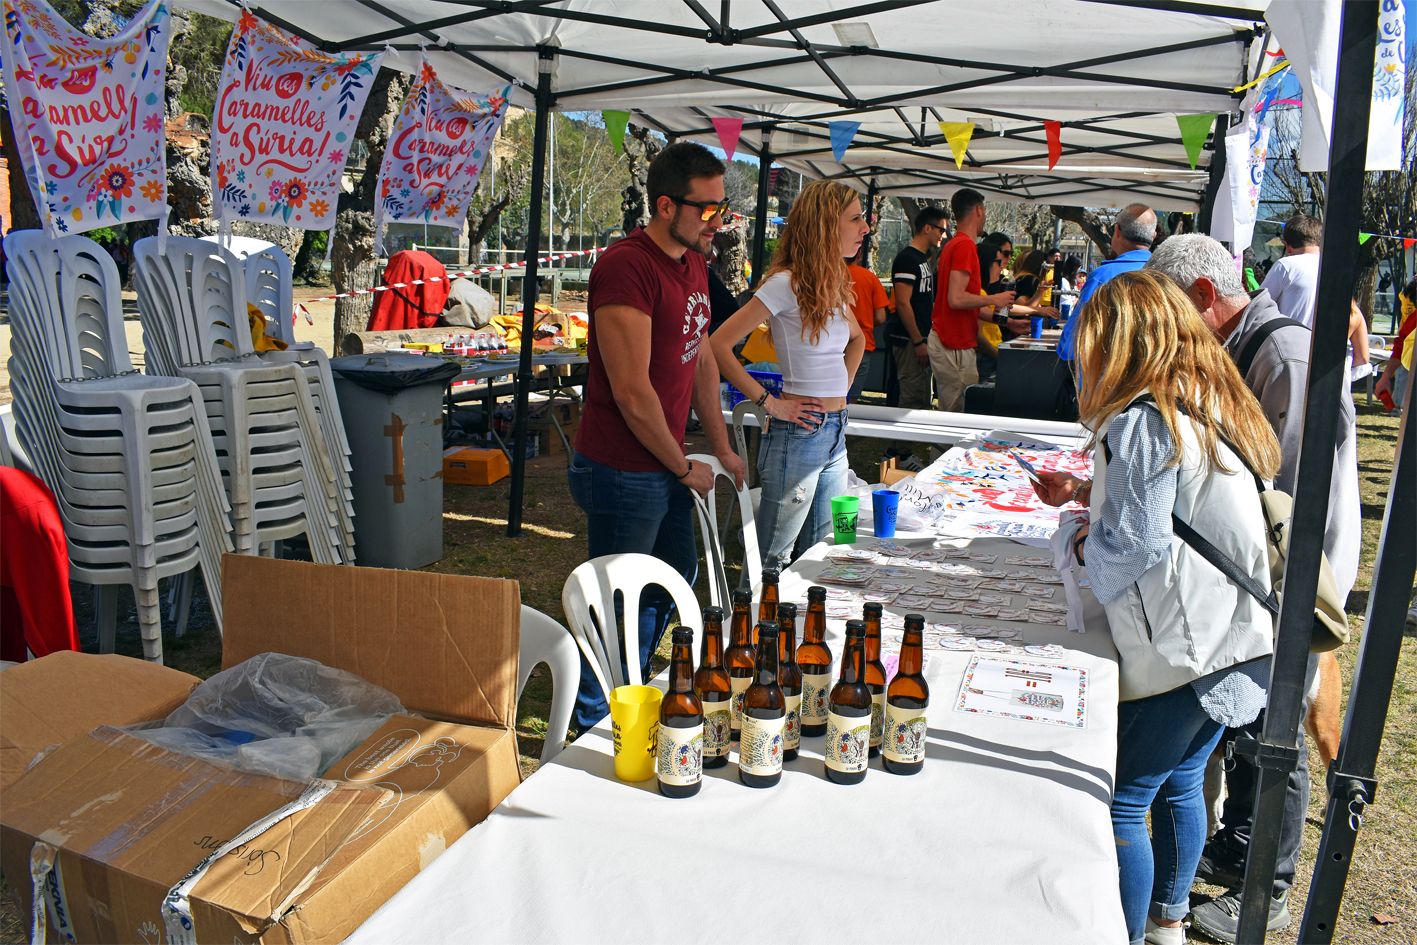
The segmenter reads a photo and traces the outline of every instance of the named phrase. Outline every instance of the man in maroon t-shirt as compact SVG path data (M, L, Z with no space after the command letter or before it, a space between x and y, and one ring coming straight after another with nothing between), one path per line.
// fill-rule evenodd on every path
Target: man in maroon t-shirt
M707 339L710 316L706 255L726 213L722 163L703 146L686 142L667 147L650 165L646 180L652 215L649 223L610 247L593 266L589 290L588 375L584 390L584 408L568 478L573 499L587 513L589 557L631 552L656 555L692 583L698 570L691 489L703 496L713 487L714 473L706 464L687 460L683 443L691 404L715 456L741 486L745 468L730 443L720 408L718 367ZM642 596L638 642L641 667L645 670L669 618L673 603L655 587ZM574 721L582 732L605 716L606 697L584 659Z
M951 197L951 208L955 221L956 235L942 247L939 260L937 286L932 315L932 331L928 341L929 355L941 411L960 411L963 406L965 388L979 381L975 352L980 321L994 320L1020 333L1028 330L1027 319L1010 320L994 314L995 306L1007 306L1014 301L1015 293L1011 291L983 295L976 241L984 226L984 198L978 191L963 187Z

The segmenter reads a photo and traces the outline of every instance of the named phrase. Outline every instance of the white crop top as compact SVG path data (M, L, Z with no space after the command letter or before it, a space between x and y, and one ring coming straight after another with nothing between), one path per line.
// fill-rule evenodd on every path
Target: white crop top
M855 318L845 309L838 309L827 321L813 345L810 332L804 337L800 311L788 272L779 272L766 279L754 295L771 313L770 327L782 374L784 392L801 396L824 397L845 397L850 389L843 354L851 336L849 319Z

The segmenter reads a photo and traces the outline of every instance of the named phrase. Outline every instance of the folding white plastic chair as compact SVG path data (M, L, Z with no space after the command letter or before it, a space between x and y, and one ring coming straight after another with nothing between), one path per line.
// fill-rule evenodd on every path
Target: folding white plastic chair
M688 459L708 466L714 473L715 488L701 499L696 496L701 535L705 548L710 604L728 610L731 606L731 588L728 583L726 572L727 561L719 528L719 517L717 513L717 483L725 478L734 494L741 524L740 537L744 555L743 573L747 589L756 594L762 583L762 563L755 523L755 513L750 493L746 483L740 488L736 487L731 476L715 456L704 454L691 454ZM726 515L725 520L732 521L731 515Z
M542 764L549 762L564 748L579 684L580 662L575 638L567 628L551 617L526 605L521 606L517 699L519 703L534 666L545 663L550 672L552 687L551 704L540 759Z
M667 563L651 555L628 553L603 556L584 562L572 571L563 587L562 602L569 628L607 697L615 686L642 684L644 680L639 660L639 623L640 601L645 587L658 586L667 591L678 611L679 623L694 632L694 652L699 652L702 621L699 605L688 582ZM617 599L620 606L617 618Z

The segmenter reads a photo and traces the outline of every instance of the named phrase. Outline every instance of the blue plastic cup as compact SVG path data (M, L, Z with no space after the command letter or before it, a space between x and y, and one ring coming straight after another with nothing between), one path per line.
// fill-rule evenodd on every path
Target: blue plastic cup
M890 489L880 489L872 491L872 504L875 536L879 538L891 538L895 536L899 501L899 493Z
M1044 318L1041 316L1032 316L1030 319L1031 330L1030 337L1034 339L1038 339L1042 337Z

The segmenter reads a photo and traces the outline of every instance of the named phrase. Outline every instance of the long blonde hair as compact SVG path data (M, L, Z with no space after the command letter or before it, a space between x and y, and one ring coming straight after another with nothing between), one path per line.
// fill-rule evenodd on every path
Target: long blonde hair
M1142 393L1150 392L1177 448L1171 465L1180 463L1182 441L1176 415L1185 412L1197 433L1207 463L1214 468L1230 472L1221 461L1216 441L1223 437L1252 471L1271 479L1280 466L1280 448L1272 428L1234 363L1184 293L1169 278L1144 270L1125 273L1102 285L1080 311L1075 342L1080 416L1093 432L1094 442L1106 434L1102 425Z
M800 310L804 340L810 334L811 343L816 344L827 322L840 310L849 311L854 299L854 286L841 250L840 221L847 208L860 197L849 187L837 181L815 180L805 186L791 208L786 226L764 278L787 271Z

